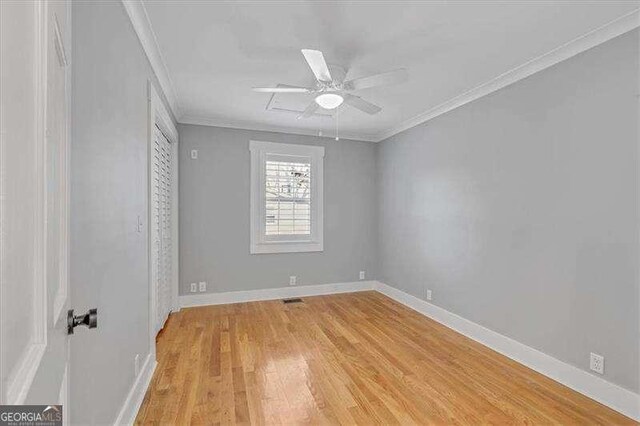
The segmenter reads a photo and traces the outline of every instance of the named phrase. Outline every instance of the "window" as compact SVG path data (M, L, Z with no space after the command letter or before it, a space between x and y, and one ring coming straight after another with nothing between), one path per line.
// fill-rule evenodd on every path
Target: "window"
M283 158L271 154L267 154L266 162L265 183L266 214L265 223L265 238L274 240L278 238L308 238L311 234L311 165L309 159L301 157Z
M250 141L251 159L251 254L323 251L323 166L324 148L316 146L298 145Z

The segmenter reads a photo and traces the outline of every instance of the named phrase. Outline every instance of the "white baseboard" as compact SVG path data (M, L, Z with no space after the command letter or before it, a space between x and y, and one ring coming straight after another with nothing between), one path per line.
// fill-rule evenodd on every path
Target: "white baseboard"
M271 300L294 297L303 297L372 290L377 285L377 281L359 281L353 282L300 286L296 286L267 289L218 293L207 293L179 296L181 308L190 307L212 305Z
M139 410L154 373L157 363L155 357L155 352L151 352L146 358L139 375L136 378L113 425L133 425L136 416Z
M418 312L480 343L552 379L613 409L640 422L640 395L616 385L603 379L498 333L386 284L378 282L374 287L377 291Z

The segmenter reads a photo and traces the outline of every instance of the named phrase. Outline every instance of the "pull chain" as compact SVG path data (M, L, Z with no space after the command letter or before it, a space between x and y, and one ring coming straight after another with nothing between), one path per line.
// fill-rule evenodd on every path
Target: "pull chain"
M338 122L339 108L340 107L336 108L335 118L336 126L336 133L335 140L338 141L339 141L339 137L338 130L339 129Z

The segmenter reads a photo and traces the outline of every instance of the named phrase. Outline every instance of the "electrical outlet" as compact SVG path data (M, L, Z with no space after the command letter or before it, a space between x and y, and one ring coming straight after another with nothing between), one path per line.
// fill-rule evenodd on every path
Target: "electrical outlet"
M365 271L360 271L359 274L359 278L360 280L364 280L365 278Z
M199 291L201 292L205 292L207 287L207 283L205 282L199 282Z
M432 290L428 289L426 291L426 299L429 301L433 300L432 299Z
M289 279L289 285L291 286L295 286L297 283L297 277L295 276L290 276Z
M134 360L134 369L135 377L137 377L139 375L140 371L140 355L138 354L136 354Z
M192 149L190 155L191 153L191 159L198 159L198 150L194 149Z
M190 286L190 291L193 293L197 292L197 283L191 283Z
M590 369L600 374L604 374L604 357L601 355L593 353L590 353Z

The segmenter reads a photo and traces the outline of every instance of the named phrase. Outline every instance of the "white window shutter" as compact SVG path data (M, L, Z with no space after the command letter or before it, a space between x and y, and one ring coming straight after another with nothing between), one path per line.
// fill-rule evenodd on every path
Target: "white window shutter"
M267 157L265 168L265 213L264 217L265 223L265 234L267 238L274 236L301 235L311 236L311 162L303 159L279 161L283 159Z
M323 168L324 148L320 146L284 144L270 142L250 141L251 161L251 193L250 252L255 254L323 251Z

